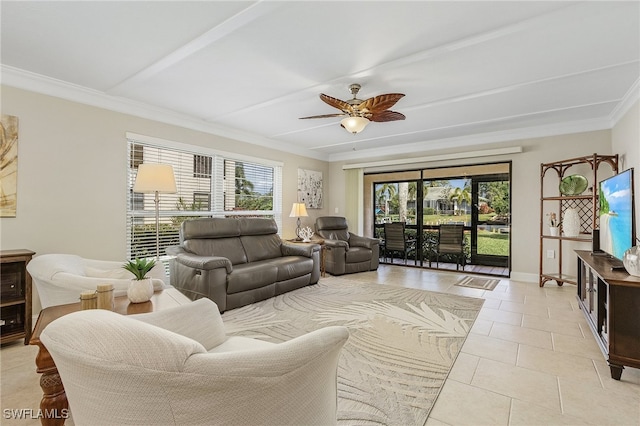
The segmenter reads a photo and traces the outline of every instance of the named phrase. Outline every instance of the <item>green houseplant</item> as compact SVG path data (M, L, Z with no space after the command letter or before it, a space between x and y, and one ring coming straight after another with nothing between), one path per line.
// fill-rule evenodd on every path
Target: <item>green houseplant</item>
M135 303L141 303L149 301L153 294L154 290L152 278L146 276L149 271L156 265L156 261L152 259L138 259L127 261L122 267L133 274L135 278L133 278L129 286L127 293L130 302Z
M146 274L156 265L156 261L152 259L137 259L135 260L126 262L123 266L124 269L130 272L134 275L136 280L142 280L146 278Z

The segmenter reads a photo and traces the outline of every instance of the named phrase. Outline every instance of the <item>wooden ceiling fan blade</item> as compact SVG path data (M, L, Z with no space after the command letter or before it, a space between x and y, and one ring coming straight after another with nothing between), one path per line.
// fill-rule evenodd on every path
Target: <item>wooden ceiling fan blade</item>
M353 107L348 103L339 99L324 94L320 94L320 99L329 105L335 108L339 109L348 114L353 114L354 112Z
M303 117L298 118L300 119L311 119L322 118L341 117L349 115L345 113L337 113L335 114L328 114L311 116Z
M404 94L394 93L386 94L380 95L367 99L357 106L357 109L362 112L369 112L373 114L386 110L396 104L401 98L405 96Z
M385 122L392 121L405 120L405 115L394 111L386 110L371 115L368 119L375 122Z

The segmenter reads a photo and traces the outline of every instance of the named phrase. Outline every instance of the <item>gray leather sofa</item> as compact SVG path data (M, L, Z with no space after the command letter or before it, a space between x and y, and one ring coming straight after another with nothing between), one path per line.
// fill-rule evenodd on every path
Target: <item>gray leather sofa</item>
M325 264L326 271L333 275L340 275L350 273L363 272L377 269L379 264L379 240L373 238L363 237L349 232L346 218L334 216L318 217L315 222L316 234L323 238L325 242L326 253Z
M182 223L180 231L180 245L167 248L167 253L173 257L170 263L170 283L192 300L207 297L217 304L221 312L239 307L272 297L311 284L317 283L320 276L320 246L316 244L297 244L284 241L277 234L277 225L273 219L253 218L205 218L186 221Z

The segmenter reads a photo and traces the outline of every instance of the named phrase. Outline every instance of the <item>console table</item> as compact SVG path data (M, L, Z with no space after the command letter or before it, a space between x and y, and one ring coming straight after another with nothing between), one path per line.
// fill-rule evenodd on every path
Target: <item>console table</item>
M596 255L589 251L576 250L578 261L577 296L579 304L596 339L609 365L612 379L620 380L624 366L640 368L640 277L631 276L626 271L612 268L612 262L604 256Z
M40 335L43 329L54 320L67 314L81 310L81 305L79 301L78 303L54 306L43 309L40 313L34 328L29 344L38 346L39 350L36 359L37 372L41 374L40 385L43 391L43 398L40 404L40 408L44 414L41 419L42 425L64 425L65 420L68 416L68 403L64 388L55 364L48 350L40 340ZM155 293L149 302L132 304L126 296L114 298L114 311L124 315L128 315L152 312L185 304L192 302L175 288L169 288Z
M24 249L15 250L0 250L0 337L1 344L14 340L24 338L24 345L28 344L31 335L32 323L31 319L32 313L32 279L25 268L36 252Z

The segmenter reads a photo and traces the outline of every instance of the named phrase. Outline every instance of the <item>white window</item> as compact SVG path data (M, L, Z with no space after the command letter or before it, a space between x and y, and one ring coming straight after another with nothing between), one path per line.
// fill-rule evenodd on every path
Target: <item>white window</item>
M165 163L173 166L177 189L176 194L159 194L159 235L160 255L164 257L166 247L179 244L179 228L183 221L200 217L273 217L281 230L282 222L282 164L240 155L220 152L200 147L165 141L138 135L127 134L128 161L127 174L127 256L132 259L156 256L155 195L134 193L133 188L139 163Z

